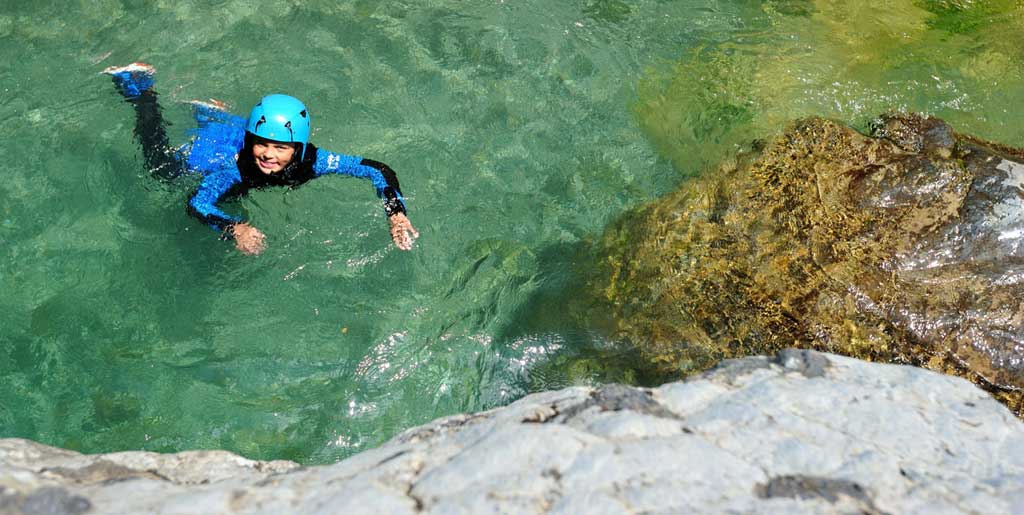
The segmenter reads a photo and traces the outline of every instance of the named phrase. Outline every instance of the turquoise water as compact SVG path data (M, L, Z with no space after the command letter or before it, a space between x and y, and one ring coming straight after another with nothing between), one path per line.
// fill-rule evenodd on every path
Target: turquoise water
M404 429L442 415L499 406L531 391L609 378L588 356L607 356L611 343L561 311L575 277L572 258L579 247L623 211L668 191L691 174L729 154L743 138L770 132L792 116L821 114L860 124L887 108L923 110L949 118L960 128L1020 146L1024 140L1016 106L1024 105L1020 6L999 4L984 12L949 2L896 2L884 9L856 9L858 2L597 1L257 2L16 2L2 0L0 10L0 142L0 437L23 437L87 452L223 448L254 458L285 458L307 463L327 463L375 445ZM313 141L321 147L384 161L396 169L421 238L413 252L402 253L389 244L383 212L367 181L328 177L294 190L262 190L231 206L268 234L268 250L256 258L240 255L184 212L193 179L164 185L149 178L132 135L133 115L98 70L135 60L153 63L172 140L180 143L191 119L183 101L215 97L244 113L263 93L286 92L303 98L314 116ZM829 25L850 16L846 32Z

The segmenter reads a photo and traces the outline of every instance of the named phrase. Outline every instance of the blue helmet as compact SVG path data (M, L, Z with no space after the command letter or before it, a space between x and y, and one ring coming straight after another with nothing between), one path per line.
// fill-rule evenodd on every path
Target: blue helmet
M290 143L297 143L301 146L297 150L300 158L308 147L310 131L310 118L305 106L302 102L295 98L284 94L272 94L262 98L253 108L248 119L246 130L251 134L269 140Z

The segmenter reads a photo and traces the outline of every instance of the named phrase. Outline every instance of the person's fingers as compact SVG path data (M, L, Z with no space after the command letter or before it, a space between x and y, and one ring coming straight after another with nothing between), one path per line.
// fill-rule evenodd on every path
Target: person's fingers
M393 236L393 240L397 247L402 250L409 250L410 246L408 239L405 234L401 231L397 231Z
M395 244L400 250L411 250L413 243L419 234L412 225L408 218L401 214L391 217L390 233Z
M246 255L252 255L256 252L254 248L247 244L240 243L235 247L241 252Z
M402 230L408 232L411 237L415 239L419 237L419 233L412 225L410 221L407 218L402 221Z
M236 248L244 254L249 255L253 255L258 254L264 250L265 246L265 235L253 227L249 226L244 226L240 227L236 227L235 233L236 239Z
M411 241L408 236L408 235L402 228L398 228L393 234L393 240L397 247L402 250L411 250Z

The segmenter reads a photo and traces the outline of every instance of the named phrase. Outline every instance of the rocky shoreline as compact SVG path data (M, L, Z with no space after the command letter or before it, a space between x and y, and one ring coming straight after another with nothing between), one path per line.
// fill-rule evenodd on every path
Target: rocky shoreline
M445 418L404 432L382 446L329 466L302 467L286 461L257 462L222 451L196 451L167 455L143 452L84 455L17 439L0 440L0 514L213 513L663 513L674 512L847 513L1024 513L1024 424L988 394L964 380L912 367L871 363L812 351L787 349L774 356L733 359L689 380L649 389L612 385L595 388L578 387L530 395L508 406L486 412Z

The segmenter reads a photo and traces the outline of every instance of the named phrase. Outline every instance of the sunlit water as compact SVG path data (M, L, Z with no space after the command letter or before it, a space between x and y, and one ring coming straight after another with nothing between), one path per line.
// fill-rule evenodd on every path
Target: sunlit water
M534 390L600 380L618 365L583 360L608 344L599 335L559 311L574 277L572 255L616 216L719 160L753 137L764 137L797 115L819 114L861 125L886 109L919 110L945 117L961 129L1016 145L1024 144L1021 9L1012 2L989 2L984 13L964 2L897 2L871 9L868 2L619 1L247 2L18 2L2 0L0 10L0 270L0 436L29 438L82 451L226 449L251 457L326 463L379 444L398 431L443 415L495 407ZM383 161L396 168L421 240L409 254L390 246L382 210L368 182L338 177L320 179L295 190L262 190L231 206L267 233L269 248L257 258L242 256L185 213L184 203L195 181L160 184L148 176L132 136L132 114L99 69L140 59L155 65L171 139L180 144L191 119L183 101L216 97L243 113L266 92L286 92L304 99L314 116L314 144Z

